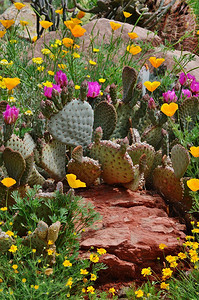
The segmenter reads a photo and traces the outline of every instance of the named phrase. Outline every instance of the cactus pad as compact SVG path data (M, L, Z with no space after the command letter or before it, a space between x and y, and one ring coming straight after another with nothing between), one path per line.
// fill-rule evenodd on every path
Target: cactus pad
M21 178L25 170L26 164L24 159L21 154L17 151L15 151L7 147L6 147L3 153L3 158L6 169L9 177L10 177L16 180L17 184L19 184Z
M86 147L91 141L92 132L93 126L93 111L91 107L88 102L78 100L74 99L69 103L64 106L62 110L57 113L58 114L53 115L49 121L48 126L49 131L55 139L65 144L75 146L81 145Z
M179 178L183 177L184 173L185 173L190 162L189 152L181 145L180 144L176 144L176 145L172 147L171 152L171 158L172 164L174 171L176 177Z
M35 166L34 164L33 167L33 168L31 173L28 179L28 183L32 188L35 185L41 185L42 187L43 183L44 185L45 179L38 171Z
M179 107L179 112L180 120L183 126L186 127L187 122L186 118L189 116L190 118L191 116L192 122L189 123L189 128L192 128L193 124L195 121L199 113L199 102L198 98L194 97L186 98L183 102Z
M143 141L147 141L145 142L151 145L156 149L154 150L159 150L163 138L162 131L162 127L158 126L153 126L151 127L146 129L143 133L141 139Z
M125 67L124 67L122 75L123 89L123 102L126 103L131 101L133 94L133 89L136 83L137 79L137 73L135 69L127 66Z
M139 162L140 157L144 154L146 154L146 169L144 173L145 177L147 177L150 172L151 168L152 167L155 154L155 150L154 150L153 146L150 145L146 143L137 143L132 145L127 148L127 151L130 156L132 160L134 165L138 164Z
M153 175L153 184L156 190L167 199L172 202L181 201L183 198L184 188L183 181L175 176L174 171L171 167L165 167L159 166L154 170Z
M102 101L95 107L94 114L94 131L97 127L101 126L103 131L103 139L109 139L115 128L117 120L117 114L115 109L113 105L108 103L107 101Z
M46 171L56 180L61 180L65 176L66 152L66 146L60 142L55 140L54 140L48 144L44 145L44 146L41 151L41 167L43 167L45 171Z
M80 151L80 145L73 150L72 157L68 164L68 173L76 174L77 178L86 183L86 186L90 186L91 185L95 182L97 178L99 178L101 173L101 169L100 165L98 161L90 158L88 157L83 157L82 155L81 159L81 161L79 157L77 157L77 149L79 153Z
M31 155L32 154L35 147L34 141L28 133L26 133L23 140L22 140L17 136L13 134L10 139L9 139L7 143L7 147L9 147L15 151L19 151L25 160L29 155Z
M124 183L131 182L134 178L134 172L133 163L130 157L127 152L123 153L123 147L111 141L104 140L102 141L94 142L90 147L90 153L91 157L99 161L101 165L102 171L102 177L105 182L109 184Z

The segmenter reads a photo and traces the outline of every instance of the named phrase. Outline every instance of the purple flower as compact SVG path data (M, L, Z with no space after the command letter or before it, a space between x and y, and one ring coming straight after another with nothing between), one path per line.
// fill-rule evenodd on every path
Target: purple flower
M182 89L182 93L181 97L182 99L182 96L187 97L191 97L192 95L191 91L187 89Z
M179 77L179 81L181 85L184 85L187 80L187 75L186 77L185 73L181 72L183 73L180 73Z
M190 84L190 88L192 92L193 93L198 93L199 91L199 82L195 81L192 81L191 86Z
M156 107L156 105L154 99L151 97L148 101L148 108L151 109L155 109Z
M57 72L56 71L55 77L54 77L57 84L58 85L60 85L62 87L67 86L68 82L66 74L60 70Z
M96 97L99 95L101 87L97 81L93 82L88 82L88 90L87 97L95 98Z
M46 87L45 85L44 90L44 95L49 99L53 98L52 97L52 90L54 89L58 91L60 93L61 92L61 88L60 85L57 85L53 84L53 87Z
M7 111L3 112L4 122L7 124L14 124L16 121L18 117L19 113L19 108L18 110L15 106L11 107L10 108L9 104L7 104L6 110Z
M175 102L177 101L177 97L174 90L170 91L169 89L167 92L163 93L163 101L167 103Z

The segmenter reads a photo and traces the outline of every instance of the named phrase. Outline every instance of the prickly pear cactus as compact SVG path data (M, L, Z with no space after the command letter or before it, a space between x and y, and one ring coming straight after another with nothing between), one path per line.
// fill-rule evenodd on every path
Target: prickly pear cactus
M40 185L42 186L44 184L45 180L45 178L40 174L36 168L36 167L37 166L33 165L32 173L30 175L28 179L28 183L32 188L35 185Z
M179 113L180 121L183 127L183 128L187 128L187 124L188 124L190 130L194 125L194 121L195 122L197 117L199 113L199 102L198 98L194 97L186 98L183 102L179 107ZM191 117L191 122L187 123L187 122L187 117Z
M146 155L146 168L144 173L144 177L146 178L150 172L151 168L152 167L155 154L155 152L154 147L146 143L135 143L127 148L127 151L130 156L132 160L134 165L139 164L140 157L144 154Z
M96 138L94 142L89 146L90 150L90 156L94 159L98 160L101 165L102 171L102 177L105 182L109 184L124 183L131 182L134 178L134 172L133 163L129 155L126 151L127 145L120 145L115 143L108 140L102 140Z
M91 141L93 125L94 118L93 116L93 112L92 108L88 102L83 101L75 99L65 105L62 110L61 110L56 114L51 117L48 123L48 129L49 131L55 139L65 144L72 146L76 146L81 145L84 147L88 145Z
M173 168L172 168L168 166L162 167L163 166L159 166L154 170L153 175L153 185L156 190L167 199L172 202L178 202L182 200L183 198L184 189L183 180L179 178L176 177Z
M177 144L171 148L171 158L172 164L174 171L176 177L179 178L183 177L183 176L185 173L190 162L190 158L189 153L182 145L178 144Z
M46 171L56 180L62 180L66 173L65 169L66 159L66 146L62 143L58 141L54 140L49 143L50 144L46 144L42 147L41 151L41 155L40 166Z
M117 120L117 114L114 106L106 101L102 101L97 105L96 106L94 112L94 125L93 127L94 131L97 127L101 126L101 127L103 131L103 139L109 139L115 128Z
M7 147L4 150L3 154L3 158L4 164L8 174L8 176L16 180L17 184L21 183L20 182L20 180L25 170L26 165L25 161L22 156L18 151L15 151Z
M143 133L141 137L141 139L142 141L147 143L151 145L155 148L156 151L160 149L163 138L162 129L162 127L158 126L153 126L151 127L146 129Z
M0 229L0 253L3 253L8 251L8 250L14 242L13 238L11 237L1 230L1 227Z
M97 178L99 178L101 173L101 169L100 165L98 161L88 157L83 157L83 150L82 146L78 146L73 150L72 155L72 159L69 161L68 166L68 173L71 173L76 175L78 179L86 183L86 186L90 186L96 182Z

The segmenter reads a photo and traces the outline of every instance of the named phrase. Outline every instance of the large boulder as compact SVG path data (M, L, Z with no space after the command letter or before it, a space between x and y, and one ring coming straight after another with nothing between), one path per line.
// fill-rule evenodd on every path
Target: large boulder
M163 243L167 246L164 251L165 255L170 254L175 255L179 251L185 236L185 226L179 223L177 219L170 218L167 213L168 209L163 199L158 194L152 195L145 191L139 192L133 192L123 188L104 185L100 185L77 193L84 197L85 201L91 202L94 206L97 212L101 213L102 220L96 224L94 228L89 229L83 233L81 241L81 248L83 257L87 256L87 251L94 247L94 251L98 248L102 248L106 249L107 253L101 257L101 261L107 265L108 269L103 272L103 281L130 280L138 279L141 275L141 269L149 266L158 273L160 265L156 258L164 259L163 251L159 248L159 244Z
M30 3L24 2L25 6L19 12L14 5L12 5L8 8L6 9L4 13L0 15L0 20L9 20L14 19L15 21L15 25L19 25L20 23L20 20L25 21L29 22L28 23L27 27L29 31L29 34L28 33L26 29L23 29L21 25L20 25L22 30L20 31L19 36L23 37L24 38L29 39L29 35L30 34L31 39L32 38L37 35L36 28L36 15L32 8L31 7ZM3 30L4 28L0 23L0 30Z
M140 62L140 66L148 57L156 55L156 57L161 57L165 58L165 64L171 71L176 63L174 57L178 59L183 57L185 55L192 55L192 53L187 51L181 51L177 50L169 51L164 51L164 48L160 46L162 42L161 38L156 35L152 32L146 29L136 26L133 31L138 34L138 38L134 41L139 45L139 41L150 42L155 48L152 47L144 56ZM91 34L95 37L94 42L95 47L104 43L110 43L111 39L112 31L110 25L110 20L102 18L103 19L94 20L82 26L87 30L85 34L80 38L78 43L80 46L79 52L83 51L85 55L85 60L89 53L88 49L91 42ZM114 57L115 61L117 61L118 57L124 54L129 40L128 32L131 32L134 26L126 23L118 22L123 26L114 32L114 39L118 38L120 37L123 41L118 48L117 56ZM190 73L195 76L199 82L199 69L192 70L195 66L199 65L199 56L195 55L194 60L193 58L184 66L184 70L187 72L192 69ZM34 57L43 57L41 49L45 48L44 41L44 36L38 40L34 46ZM48 44L56 39L62 39L62 35L60 31L55 32L49 32L45 34L45 44ZM28 55L29 59L33 58L32 57L32 51L30 51ZM143 54L141 53L137 55L136 54L135 59L139 58L139 56ZM150 72L153 68L149 62Z

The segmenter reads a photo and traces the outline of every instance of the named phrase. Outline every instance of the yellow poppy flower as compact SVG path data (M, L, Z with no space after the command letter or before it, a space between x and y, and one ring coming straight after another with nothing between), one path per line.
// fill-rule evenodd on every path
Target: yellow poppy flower
M174 115L178 108L178 104L177 104L173 102L169 103L168 105L168 103L164 103L161 107L161 111L166 115L170 117Z
M79 19L83 18L85 16L85 12L81 11L79 11L76 17Z
M71 188L75 188L86 187L86 184L85 183L81 181L76 179L76 175L72 174L67 174L66 176L68 183Z
M1 181L2 184L8 188L12 186L16 183L16 180L12 178L8 177L6 178L5 178L2 180Z
M126 49L127 49L128 53L129 52L133 55L135 55L141 52L142 50L140 46L128 45Z
M162 58L150 57L149 60L154 68L158 68L165 60L166 59Z
M37 41L37 36L34 36L32 39L32 41L33 43Z
M113 22L111 22L109 23L113 31L114 31L120 28L121 26L121 24Z
M134 32L130 32L132 33L128 33L128 36L132 39L134 39L138 37L138 35Z
M53 25L53 23L48 21L39 21L40 25L45 29L47 29Z
M191 147L190 148L190 153L195 157L199 157L199 146L197 147L193 147L195 146Z
M79 37L83 36L86 31L87 30L83 28L79 25L75 25L74 27L70 29L73 36L75 37Z
M21 20L20 19L20 24L23 26L25 26L29 24L29 22Z
M64 38L63 40L62 38L62 41L65 47L71 47L73 45L74 41L72 39L68 38Z
M74 27L75 25L77 25L70 20L66 20L68 21L64 21L65 26L70 29Z
M14 88L20 83L20 79L18 78L5 78L3 79L5 86L6 84L6 86L8 90L12 90Z
M14 19L10 19L12 20L0 20L1 24L7 29L11 27L15 22Z
M130 18L128 17L132 16L132 14L128 12L123 11L123 14L125 18Z
M0 31L0 38L1 38L5 35L6 31L7 30L2 30L4 31Z
M159 81L149 82L151 81L146 81L145 83L144 81L144 86L151 92L152 92L157 89L157 88L161 83Z
M195 191L199 190L199 179L198 179L192 178L194 179L191 179L187 181L187 185L191 190L195 192Z
M14 5L18 10L21 10L22 8L26 6L27 5L22 4L24 3L19 2L15 2Z

